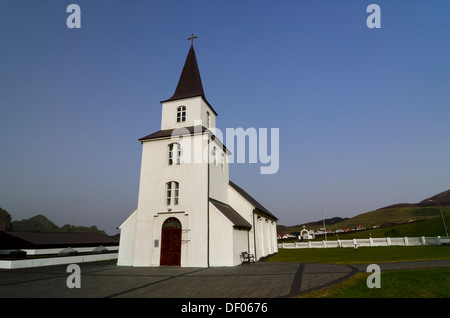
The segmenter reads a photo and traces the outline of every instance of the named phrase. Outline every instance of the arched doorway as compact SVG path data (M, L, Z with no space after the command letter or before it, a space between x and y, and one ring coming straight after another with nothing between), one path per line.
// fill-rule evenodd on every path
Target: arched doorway
M173 217L166 219L162 226L161 243L160 265L167 265L180 266L181 262L181 241L182 229L181 222L176 218Z

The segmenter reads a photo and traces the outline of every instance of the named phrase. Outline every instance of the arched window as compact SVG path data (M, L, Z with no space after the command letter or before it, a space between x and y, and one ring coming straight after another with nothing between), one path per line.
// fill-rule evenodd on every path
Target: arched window
M181 106L177 108L177 122L185 122L186 120L186 106Z
M206 114L207 115L206 118L207 116L206 128L210 128L210 114L208 111Z
M168 164L170 165L174 165L172 164L178 165L180 164L181 150L181 145L178 143L173 143L168 146Z
M225 169L225 154L223 153L221 153L221 163L222 171L226 170Z
M182 227L181 223L177 218L171 217L167 219L166 219L164 223L163 224L162 229L182 229Z
M216 147L213 147L211 153L212 161L215 166L217 164L216 153Z
M171 205L178 205L179 199L179 183L174 181L172 181L166 183L166 205L170 206Z

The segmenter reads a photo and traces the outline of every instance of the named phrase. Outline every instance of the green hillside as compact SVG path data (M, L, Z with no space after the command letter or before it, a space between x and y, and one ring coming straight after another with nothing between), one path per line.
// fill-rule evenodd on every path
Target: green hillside
M417 203L401 203L392 205L372 211L359 214L351 218L344 219L340 222L338 218L327 219L331 222L326 222L326 227L328 231L333 231L341 229L354 229L358 226L362 226L368 229L377 226L382 227L388 225L396 225L405 223L429 220L441 216L441 209L437 203L439 202L442 207L442 211L444 215L450 212L450 189L425 199ZM278 233L300 232L303 228L303 225L287 226L277 225ZM319 220L318 222L311 222L306 225L306 229L316 231L324 227Z
M369 230L349 233L339 233L338 236L343 239L354 238L369 238L369 233L374 237L420 236L445 236L445 233L439 206L432 206L424 207L417 206L413 207L385 208L360 214L336 223L326 225L327 231L333 231L346 228L355 229L357 225L362 226ZM447 226L450 226L450 205L443 205L442 209L446 222ZM299 232L304 228L300 225L289 227L284 227L280 233ZM316 231L323 227L323 225L317 225L313 226L307 226L307 229ZM336 239L335 234L328 234L329 239ZM380 226L374 230L374 226Z
M362 239L384 237L421 237L419 236L432 237L439 236L444 237L445 233L444 224L440 215L437 217L433 217L423 221L401 224L393 226L378 228L372 229L374 228L348 233L328 234L326 238L330 240L343 239ZM450 226L450 214L445 214L444 218L447 228ZM319 236L316 240L323 240L323 236Z
M441 215L440 208L438 207L428 206L430 207L405 207L382 209L368 212L357 215L356 216L345 220L336 224L337 228L355 228L358 224L367 228L372 228L377 225L382 226L386 224L396 224L407 223L410 221L418 221L431 219ZM450 206L443 206L442 209L444 213L450 210ZM330 230L334 230L334 228L330 228Z

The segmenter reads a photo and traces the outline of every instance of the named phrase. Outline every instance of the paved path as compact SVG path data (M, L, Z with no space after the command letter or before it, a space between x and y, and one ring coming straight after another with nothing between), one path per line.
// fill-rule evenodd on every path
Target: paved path
M105 298L254 298L283 298L290 297L329 286L349 278L358 271L366 271L367 265L343 265L323 264L260 262L233 267L203 268L161 267L118 267L114 261L79 263L81 270L81 288L68 289L66 282L71 273L66 272L67 266L63 265L35 268L7 270L0 270L0 297L13 298L21 297L28 298L76 298L80 297ZM432 261L380 264L382 270L388 270L412 268L450 267L450 259L440 261Z

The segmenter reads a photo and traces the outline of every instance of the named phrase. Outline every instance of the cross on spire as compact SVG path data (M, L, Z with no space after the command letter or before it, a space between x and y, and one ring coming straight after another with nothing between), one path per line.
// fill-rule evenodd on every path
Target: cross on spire
M193 48L193 40L197 38L198 37L193 35L195 34L191 34L191 37L187 39L190 40L191 40L191 45Z

